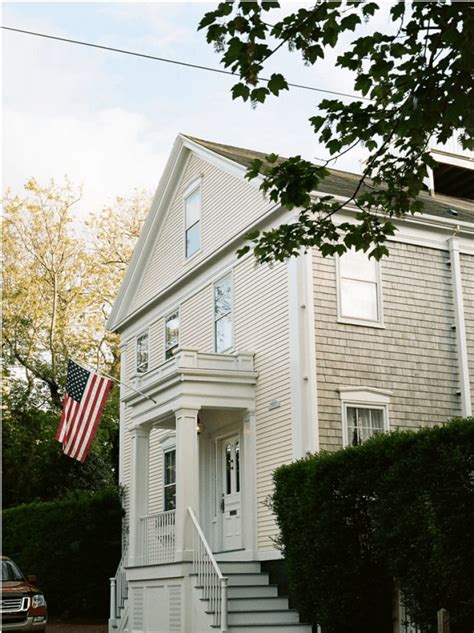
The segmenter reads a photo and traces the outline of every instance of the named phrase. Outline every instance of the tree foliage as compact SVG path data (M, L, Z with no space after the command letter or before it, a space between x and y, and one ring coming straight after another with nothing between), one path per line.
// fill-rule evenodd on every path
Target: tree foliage
M318 104L318 114L310 118L310 125L332 157L325 164L315 165L296 155L285 161L272 154L264 161L256 160L246 174L248 178L264 175L261 188L271 200L289 209L298 208L298 221L261 233L249 235L257 261L283 260L300 252L301 248L318 247L324 255L341 254L350 248L361 249L378 259L388 253L384 241L396 231L392 219L422 211L422 202L417 198L432 161L428 149L430 141L445 142L456 133L465 148L474 149L473 133L472 80L474 25L474 7L469 3L440 0L433 2L399 2L391 4L389 12L392 28L390 34L373 31L368 35L361 33L381 8L381 3L355 0L329 2L318 0L309 8L301 8L273 22L273 11L281 5L277 2L221 2L215 10L206 13L198 28L207 30L207 39L222 55L222 63L241 77L232 90L233 97L257 104L290 88L282 73L274 72L268 81L262 78L266 62L283 46L300 55L305 64L312 65L325 60L328 51L336 46L346 32L359 32L359 36L337 58L336 65L354 73L354 88L362 97L349 103L336 99L325 99ZM370 153L360 180L350 196L342 201L331 196L314 197L319 184L328 174L328 164L358 144L365 146ZM334 215L347 204L357 209L357 223L337 222ZM251 248L248 244L239 253L243 254Z
M4 280L3 299L3 327L4 377L3 387L4 503L10 505L35 499L53 499L74 487L97 489L112 482L117 453L119 411L117 389L113 389L104 410L100 427L90 455L84 464L77 464L62 455L60 447L54 440L62 401L68 357L72 357L98 370L114 375L119 374L118 338L105 330L105 323L150 200L146 193L138 193L130 200L118 199L115 205L92 216L88 229L73 219L74 205L80 200L80 191L67 180L60 184L51 182L44 187L32 179L26 183L24 196L7 193L4 200L3 245Z
M92 494L83 492L68 495L65 499L48 502L27 504L6 510L2 513L3 533L3 551L13 558L25 573L38 575L39 585L45 594L50 613L58 616L95 617L106 618L108 614L109 594L109 578L114 575L120 553L122 506L116 489L111 488Z
M400 589L412 617L425 633L436 633L436 613L441 608L449 609L453 633L471 633L474 623L474 552L472 546L474 535L474 418L451 421L442 427L412 432L398 432L376 436L361 446L348 448L334 453L322 453L280 468L274 473L275 487L273 505L280 531L281 544L288 571L291 597L306 620L321 625L323 633L350 633L354 631L381 633L392 631L392 597L395 587Z

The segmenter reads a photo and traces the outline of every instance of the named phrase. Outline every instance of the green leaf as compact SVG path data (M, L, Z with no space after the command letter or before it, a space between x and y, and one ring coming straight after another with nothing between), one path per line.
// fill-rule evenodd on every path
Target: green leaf
M198 27L198 30L201 30L212 24L213 24L216 19L216 13L217 12L213 11L205 14L203 18L201 20Z
M348 15L341 20L340 25L341 30L349 30L354 31L357 25L361 24L361 20L359 16L356 13Z
M356 80L354 85L355 89L361 91L364 96L368 93L372 84L372 80L369 75L359 74Z
M379 8L378 4L374 2L372 2L363 6L362 11L364 16L373 16L375 13Z
M261 6L263 11L268 11L274 8L278 8L280 7L280 3L275 1L262 1Z
M273 94L277 96L281 90L288 90L288 85L285 79L282 74L277 73L273 73L271 77L267 84L269 91Z
M235 84L232 88L232 97L234 100L240 97L245 101L247 101L249 97L250 91L249 87L242 83L237 83L239 84Z
M254 229L254 230L247 233L245 237L247 240L252 241L256 240L259 236L260 235L260 231L256 229Z
M246 245L236 251L237 257L240 258L247 254L250 250L250 246L248 245Z
M269 94L269 90L265 87L259 87L261 88L256 88L251 91L250 97L253 102L265 103L264 102L266 98Z

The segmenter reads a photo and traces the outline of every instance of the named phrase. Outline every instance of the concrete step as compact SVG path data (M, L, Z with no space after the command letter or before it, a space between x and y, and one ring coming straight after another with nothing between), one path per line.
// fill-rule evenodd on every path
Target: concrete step
M248 585L237 585L228 587L228 599L239 598L259 598L276 597L278 594L278 585L254 585L250 584Z
M219 561L218 564L221 571L223 575L227 575L229 573L261 573L261 566L259 562L241 561Z
M299 616L297 612L286 609L287 610L266 611L251 611L241 612L237 611L233 612L228 611L228 625L258 625L263 624L267 625L280 624L299 624Z
M284 610L288 610L288 598L284 597L260 597L244 597L228 599L228 611L238 612L239 611L263 611Z
M226 575L228 578L228 586L230 587L244 585L269 585L269 573L228 573L227 571Z

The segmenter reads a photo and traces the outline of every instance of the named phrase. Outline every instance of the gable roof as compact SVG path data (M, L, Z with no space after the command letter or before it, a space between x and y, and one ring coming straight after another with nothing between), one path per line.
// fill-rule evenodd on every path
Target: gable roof
M429 214L438 217L444 217L452 220L457 218L461 222L474 222L474 203L468 200L441 195L432 196L427 192L422 191L418 197L424 204L424 214ZM221 144L189 136L188 138L201 146L241 165L247 169L253 160L258 159L265 161L267 154L253 150ZM329 168L329 176L322 180L319 186L319 192L350 197L360 179L361 175Z
M217 165L223 170L243 178L252 161L256 159L264 160L268 154L243 148L213 142L182 134L178 134L159 183L151 206L108 321L107 328L116 331L124 325L132 315L128 311L140 275L150 256L172 195L190 150L207 160ZM474 223L474 202L445 196L432 196L423 191L419 197L425 203L424 214L461 222ZM320 182L319 192L350 197L360 179L360 175L329 168L330 175ZM253 181L253 186L257 186L262 180L258 178Z

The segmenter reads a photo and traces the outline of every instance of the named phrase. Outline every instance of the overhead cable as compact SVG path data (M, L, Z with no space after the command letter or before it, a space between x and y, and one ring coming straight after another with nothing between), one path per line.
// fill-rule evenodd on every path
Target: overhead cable
M237 73L220 69L173 59L161 57L124 49L116 48L79 40L70 39L43 33L5 26L0 27L5 30L30 35L67 43L99 49L162 62L200 70L238 77ZM356 95L329 90L301 84L292 83L288 82L288 86L296 88L329 94L349 98L355 100L371 101L368 98ZM271 80L261 77L260 80L266 82Z

